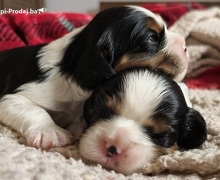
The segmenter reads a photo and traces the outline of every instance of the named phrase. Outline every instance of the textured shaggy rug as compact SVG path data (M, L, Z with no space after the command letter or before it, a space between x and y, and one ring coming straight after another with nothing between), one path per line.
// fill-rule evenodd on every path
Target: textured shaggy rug
M208 138L201 148L187 151L180 151L178 150L173 153L159 157L154 163L146 165L140 172L129 176L124 176L113 171L109 171L96 164L87 163L81 160L77 150L77 145L60 148L56 148L52 149L48 152L25 146L25 142L21 135L0 123L0 179L7 180L24 180L32 179L41 180L45 179L50 180L69 179L76 180L81 179L90 180L107 179L111 180L115 179L119 180L127 179L131 180L148 179L182 179L220 179L220 90L190 90L190 98L192 101L194 108L200 111L206 120L208 128Z

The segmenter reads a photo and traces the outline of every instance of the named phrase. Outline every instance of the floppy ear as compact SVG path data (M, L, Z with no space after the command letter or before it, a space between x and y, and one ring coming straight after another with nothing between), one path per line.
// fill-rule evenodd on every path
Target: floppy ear
M103 58L101 54L94 50L93 51L85 52L84 54L79 60L77 67L74 72L75 78L77 81L79 78L80 82L78 83L89 89L93 89L97 87L99 85L106 81L115 75L116 73L109 63L104 59Z
M194 109L190 108L188 108L188 112L185 119L180 125L180 132L179 136L178 143L177 143L180 148L191 149L199 147L206 139L207 137L206 125L205 121L199 112Z
M113 46L113 42L110 42L109 34L104 33L98 38L98 42L93 43L92 47L88 46L88 50L84 51L82 56L79 60L78 65L75 76L80 76L81 81L85 79L85 86L87 86L91 89L93 89L104 82L113 77L116 73L112 66L114 59L114 54L116 54L112 51L114 50Z
M105 79L109 79L113 77L116 73L109 63L108 62L103 56L101 53L102 52L92 52L94 53L89 53L87 58L88 60L88 64L87 64L91 69L91 74L94 78L95 79L100 79L104 78ZM104 82L103 80L102 82Z

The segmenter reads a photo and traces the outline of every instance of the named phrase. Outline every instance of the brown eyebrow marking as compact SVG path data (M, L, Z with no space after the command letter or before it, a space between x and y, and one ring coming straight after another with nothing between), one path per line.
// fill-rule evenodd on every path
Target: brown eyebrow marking
M114 95L112 96L107 96L105 101L106 105L118 115L121 114L122 104L122 103L119 97L117 97Z
M164 27L158 23L155 19L151 17L147 17L146 20L146 24L148 29L149 28L153 30L159 34L163 31Z
M160 119L157 118L156 120L154 117L149 117L151 118L147 118L144 124L147 127L152 129L153 133L158 134L168 131L170 127L168 127L170 126L166 124L166 119L163 120L162 118Z

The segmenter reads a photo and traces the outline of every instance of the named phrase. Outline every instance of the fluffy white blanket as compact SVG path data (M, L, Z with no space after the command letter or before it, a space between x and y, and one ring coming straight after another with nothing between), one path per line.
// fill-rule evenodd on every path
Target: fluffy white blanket
M180 18L170 29L171 30L177 32L183 36L186 40L188 50L191 62L190 63L187 75L189 77L194 77L200 74L206 70L215 66L220 66L220 7L213 7L203 10L199 10L190 12Z

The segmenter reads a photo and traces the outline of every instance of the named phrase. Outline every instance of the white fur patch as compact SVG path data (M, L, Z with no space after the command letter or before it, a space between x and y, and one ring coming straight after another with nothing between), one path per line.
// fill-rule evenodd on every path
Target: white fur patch
M1 110L0 116L1 122L11 127L19 132L25 136L27 143L31 146L40 147L44 149L47 148L57 146L57 147L66 145L71 143L71 135L67 131L56 125L47 112L43 109L28 99L24 97L17 94L13 94L11 95L7 95L3 97L0 105L0 112Z
M192 104L189 97L189 90L186 84L182 82L178 83L178 84L182 91L186 102L188 107L192 108Z
M43 70L47 70L54 67L63 57L64 51L65 49L68 45L74 38L74 36L75 36L82 31L85 27L86 26L82 26L82 27L76 29L62 37L50 43L44 47L42 49L39 53L38 57L40 57L39 67Z
M132 72L128 74L124 77L124 93L123 98L121 115L130 119L133 119L137 121L141 124L143 124L149 116L153 113L155 109L159 104L166 96L167 89L166 85L166 81L159 76L152 73L148 71L141 71L139 72Z
M115 117L111 119L99 122L89 129L85 135L81 139L79 147L79 150L82 156L88 160L95 161L106 167L113 169L119 172L127 174L131 173L140 168L144 166L145 163L152 161L156 154L155 155L154 145L144 132L142 130L138 123L132 120L121 117ZM112 145L116 147L117 151L117 155L111 158L107 156L108 148Z

